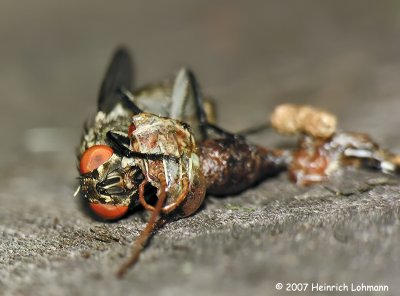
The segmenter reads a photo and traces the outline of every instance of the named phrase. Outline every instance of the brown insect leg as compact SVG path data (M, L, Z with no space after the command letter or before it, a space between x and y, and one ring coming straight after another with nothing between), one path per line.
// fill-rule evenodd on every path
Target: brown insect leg
M130 257L119 269L116 274L118 278L122 278L129 268L135 264L139 258L141 252L144 247L157 224L157 219L165 202L166 198L166 193L165 189L167 184L163 183L161 187L161 191L158 200L154 209L145 228L144 228L139 236L135 242L133 246L132 253ZM144 186L141 186L144 182L139 186L139 198L144 200Z
M145 186L148 182L148 180L144 180L139 186L139 201L142 206L148 211L154 211L155 209L155 208L147 203L144 197L144 190Z
M185 177L182 182L184 187L181 193L176 200L176 201L162 208L162 212L165 213L169 213L174 210L184 201L186 197L189 192L189 182Z

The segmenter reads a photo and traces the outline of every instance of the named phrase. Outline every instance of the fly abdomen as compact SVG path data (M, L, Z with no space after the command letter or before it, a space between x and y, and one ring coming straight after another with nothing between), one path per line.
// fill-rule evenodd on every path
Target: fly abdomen
M288 161L287 157L283 152L275 150L269 150L259 146L250 143L243 139L234 137L235 138L228 138L212 140L206 140L199 144L199 152L202 170L206 180L207 186L207 192L214 195L227 195L237 193L245 189L269 176L276 175L285 168Z

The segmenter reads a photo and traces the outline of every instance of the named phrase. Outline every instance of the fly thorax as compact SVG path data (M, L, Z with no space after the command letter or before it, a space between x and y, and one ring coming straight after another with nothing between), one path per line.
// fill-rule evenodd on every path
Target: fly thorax
M93 121L87 123L85 127L85 131L82 137L81 144L79 148L79 154L83 154L89 147L96 145L108 144L106 142L107 137L106 135L108 131L113 130L127 130L130 123L129 116L123 115L122 111L118 111L116 107L116 111L114 113L106 114L102 111L98 111Z
M147 113L142 113L133 117L130 132L131 145L130 150L147 154L167 156L160 159L144 159L136 160L136 164L141 168L147 178L153 186L160 190L161 184L165 183L168 194L168 202L177 198L182 190L182 181L185 177L189 182L193 179L192 174L193 167L198 167L198 158L195 154L195 147L194 138L188 126L179 121L168 118L161 117Z

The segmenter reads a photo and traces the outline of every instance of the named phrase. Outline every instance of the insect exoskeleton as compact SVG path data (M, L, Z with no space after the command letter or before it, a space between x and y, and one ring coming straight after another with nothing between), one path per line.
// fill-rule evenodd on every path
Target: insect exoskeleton
M136 194L137 190L132 181L133 180L141 181L144 177L139 168L135 167L121 168L121 157L115 154L112 148L107 145L94 145L87 149L82 155L80 159L79 169L81 174L80 179L80 190L84 198L88 202L91 209L97 216L105 220L113 220L118 219L125 215L134 199L132 197Z
M180 121L143 112L132 117L132 123L129 129L130 147L130 151L139 152L145 155L162 155L162 158L124 158L122 167L139 167L144 174L145 178L140 186L144 186L149 183L156 188L158 197L164 190L167 194L166 201L161 210L163 214L173 213L174 218L182 217L190 215L198 209L204 200L206 189L206 185L200 166L200 162L194 137L188 125ZM154 210L153 206L147 203L139 191L140 203L148 210Z

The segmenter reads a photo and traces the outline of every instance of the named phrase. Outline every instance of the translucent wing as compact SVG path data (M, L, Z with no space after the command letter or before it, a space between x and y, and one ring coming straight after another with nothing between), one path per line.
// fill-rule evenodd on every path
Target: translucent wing
M171 97L170 117L176 119L186 122L190 125L197 139L203 139L206 137L205 130L205 126L207 123L207 117L204 108L204 101L194 74L189 70L184 68L179 71L174 82Z
M129 90L133 89L132 88L133 80L133 67L132 60L128 52L125 48L118 48L115 53L109 65L101 86L98 98L98 111L102 111L107 114L114 108L117 103L121 101L118 91L122 88Z

